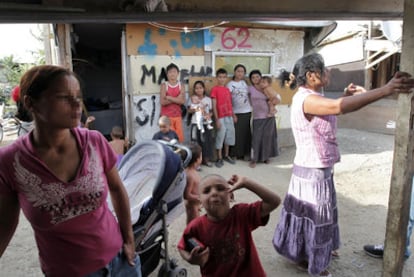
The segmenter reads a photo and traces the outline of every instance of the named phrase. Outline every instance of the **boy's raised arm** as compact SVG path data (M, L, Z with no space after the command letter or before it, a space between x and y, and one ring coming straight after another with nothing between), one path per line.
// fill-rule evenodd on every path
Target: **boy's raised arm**
M278 194L277 194L260 184L249 178L233 175L229 182L232 186L230 190L234 191L241 188L245 188L253 192L261 198L263 202L262 201L261 215L262 217L266 216L280 205L281 199Z

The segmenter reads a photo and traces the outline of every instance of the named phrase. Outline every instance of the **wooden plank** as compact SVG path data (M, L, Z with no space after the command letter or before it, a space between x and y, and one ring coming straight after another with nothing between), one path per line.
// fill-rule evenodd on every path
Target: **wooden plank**
M386 233L385 248L383 264L383 277L389 277L402 276L407 230L407 226L409 215L410 201L412 180L413 150L413 93L398 96L397 113L397 126L395 134L395 142L393 166L390 191ZM414 48L414 0L405 0L404 12L403 41L401 59L401 70L414 74L414 55L412 51Z
M60 0L50 0L41 4L23 4L16 0L0 4L0 22L62 22L142 22L151 21L166 22L170 21L179 22L189 21L188 22L212 20L217 21L224 20L237 20L248 21L252 20L299 19L318 19L322 20L392 18L400 18L403 8L403 0L373 0L367 0L336 1L334 5L331 0L317 0L311 1L295 0L287 1L259 0L255 1L247 0L232 1L214 0L209 1L191 0L137 1L130 1L108 0L103 1L89 0L64 0L59 6L54 3ZM168 12L144 12L145 2L164 2L168 8ZM132 3L126 6L122 3Z
M58 64L62 66L71 70L73 69L72 61L71 46L70 29L70 25L68 24L57 24L55 30L57 34L57 39L59 47L58 48Z

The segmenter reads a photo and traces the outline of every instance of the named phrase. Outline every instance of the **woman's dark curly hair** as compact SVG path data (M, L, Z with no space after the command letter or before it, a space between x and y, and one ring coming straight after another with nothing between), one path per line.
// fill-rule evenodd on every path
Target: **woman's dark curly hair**
M283 70L278 77L280 81L281 86L284 86L287 81L290 88L294 89L298 86L302 86L306 84L307 81L306 76L306 72L319 72L322 76L325 71L324 59L320 54L316 53L312 53L304 56L299 59L295 64L293 69L291 73Z

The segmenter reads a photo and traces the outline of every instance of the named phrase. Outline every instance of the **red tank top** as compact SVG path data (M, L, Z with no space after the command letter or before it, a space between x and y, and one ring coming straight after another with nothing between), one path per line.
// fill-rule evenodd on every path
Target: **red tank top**
M171 103L171 104L161 106L161 115L164 115L170 117L181 117L181 107L180 105L175 103ZM172 85L167 82L165 82L166 88L166 95L168 96L177 97L180 95L181 89L181 83L179 82L176 83L178 84Z

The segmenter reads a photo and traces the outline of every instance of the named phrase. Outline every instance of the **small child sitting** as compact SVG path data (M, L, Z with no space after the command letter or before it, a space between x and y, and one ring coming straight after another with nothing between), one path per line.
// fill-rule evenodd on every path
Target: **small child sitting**
M189 146L192 156L190 161L186 169L186 186L184 191L184 195L185 205L187 217L187 224L199 216L200 209L201 207L199 187L200 180L200 176L198 172L198 169L201 164L202 160L202 150L200 146L196 143L191 143Z
M110 136L111 136L111 140L109 143L112 148L116 154L117 156L117 161L116 165L118 166L123 156L127 150L128 148L128 140L126 139L122 139L123 137L123 129L119 126L114 126L112 129Z
M191 221L186 227L177 247L181 256L191 264L200 265L201 276L267 276L261 264L251 233L257 227L266 225L269 219L269 214L280 205L281 200L279 196L267 188L248 178L235 175L227 182L221 175L212 174L203 178L200 183L200 196L201 202L206 211L206 215L201 216ZM233 191L244 188L253 192L263 200L252 203L239 203L230 208L230 202L233 198Z
M193 115L194 117L195 115L197 126L197 127L203 134L205 131L203 124L204 125L210 130L214 127L211 125L212 121L208 114L209 111L206 111L206 107L203 104L200 99L197 95L194 94L190 96L190 109L196 110L195 111Z
M178 137L177 133L175 131L171 130L171 123L170 119L166 116L161 116L158 121L158 123L160 131L156 132L153 136L152 140L163 140L169 142L172 140L179 140Z
M273 89L271 85L272 81L272 78L268 76L263 76L260 82L260 86L264 93L268 99L268 101L269 111L268 116L272 116L276 114L277 112L275 105L280 103L281 99L280 95Z

